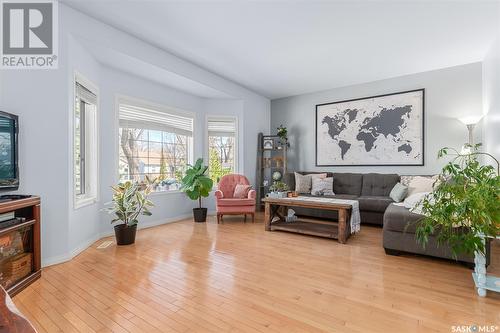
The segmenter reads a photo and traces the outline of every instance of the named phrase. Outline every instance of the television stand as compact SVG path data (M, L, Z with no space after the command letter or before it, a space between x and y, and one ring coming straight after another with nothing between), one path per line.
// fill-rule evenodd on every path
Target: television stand
M0 200L18 200L22 199L31 198L32 196L33 195L29 195L13 194L7 194L3 195L0 195Z
M36 196L18 195L9 195L7 196L0 196L0 216L9 218L14 215L14 219L6 220L0 228L0 285L7 290L8 294L12 297L37 279L41 276L41 258L40 221L41 217L40 206L40 198ZM2 203L1 198L5 199Z

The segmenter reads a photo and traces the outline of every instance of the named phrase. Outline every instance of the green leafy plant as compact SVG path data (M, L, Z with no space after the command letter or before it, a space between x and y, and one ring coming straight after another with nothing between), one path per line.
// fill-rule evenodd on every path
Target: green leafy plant
M151 216L152 214L149 209L155 205L147 198L156 184L157 180L150 180L146 175L146 183L139 183L128 181L112 187L113 191L112 206L104 209L106 211L110 214L114 214L115 218L112 219L111 223L121 221L126 225L130 227L138 223L138 215Z
M422 213L425 217L418 222L416 233L417 241L425 246L428 241L429 235L436 235L438 244L448 244L451 248L452 252L455 257L460 253L473 254L477 251L485 255L485 246L483 237L497 237L500 233L500 191L499 162L490 154L478 151L479 145L469 146L471 153L463 154L452 148L444 148L439 151L438 157L442 158L446 156L452 157L451 161L444 166L432 193L422 200ZM477 157L492 158L496 164L496 167L482 164Z
M289 146L288 137L288 131L286 127L285 127L281 124L277 129L277 135L280 139L280 142L283 144L287 144L285 145Z
M270 186L269 190L272 192L283 192L288 191L288 187L287 184L282 181L276 181Z
M198 200L199 204L199 208L201 208L202 197L208 197L211 190L213 186L213 181L206 174L208 166L203 165L203 159L199 158L194 165L189 165L186 171L186 175L182 178L181 183L182 183L181 190L184 191L191 200Z

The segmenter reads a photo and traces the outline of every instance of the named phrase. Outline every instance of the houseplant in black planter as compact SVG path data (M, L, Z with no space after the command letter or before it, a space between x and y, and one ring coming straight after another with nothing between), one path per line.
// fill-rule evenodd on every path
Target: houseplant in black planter
M186 175L182 178L181 183L182 183L181 190L184 191L191 200L198 200L199 206L198 208L193 208L194 222L206 222L207 208L202 208L202 197L208 197L213 185L213 181L206 174L208 166L203 165L203 159L199 158L194 165L189 165L186 171Z
M150 216L152 215L148 208L154 205L148 198L155 183L146 177L146 184L140 184L128 181L112 187L113 191L112 206L104 209L107 212L116 216L111 220L111 224L119 221L124 222L114 226L115 234L117 245L128 245L134 243L136 234L139 215Z

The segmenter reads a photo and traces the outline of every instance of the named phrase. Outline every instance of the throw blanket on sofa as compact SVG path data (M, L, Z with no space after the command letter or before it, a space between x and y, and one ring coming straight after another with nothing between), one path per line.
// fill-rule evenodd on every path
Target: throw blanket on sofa
M360 224L361 220L360 217L359 202L356 200L349 200L332 198L318 197L310 197L300 196L296 198L305 201L328 202L342 204L346 204L351 205L352 209L351 211L350 218L351 234L356 233L360 231ZM286 198L289 199L294 199L292 198Z

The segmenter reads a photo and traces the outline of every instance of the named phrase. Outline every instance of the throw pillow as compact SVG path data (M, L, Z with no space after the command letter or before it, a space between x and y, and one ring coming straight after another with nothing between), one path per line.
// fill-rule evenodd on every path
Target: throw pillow
M396 202L400 202L404 200L407 195L408 191L408 187L398 182L395 185L391 191L389 196Z
M311 194L314 195L334 195L333 188L333 177L322 178L316 177L312 179L312 185Z
M408 209L412 210L423 200L425 196L426 196L431 192L422 192L418 193L415 193L411 195L408 196L404 201L404 207Z
M312 178L310 174L304 175L295 172L295 191L299 193L310 193L312 184Z
M317 178L322 179L327 178L327 173L321 173L317 174L309 174L313 180L314 179Z
M409 196L416 193L427 192L431 192L433 189L433 185L437 178L433 177L427 177L417 176L413 178L409 181L408 188L408 193L407 195Z
M233 195L233 198L244 199L248 198L248 193L250 190L252 186L250 185L237 184L235 187Z

